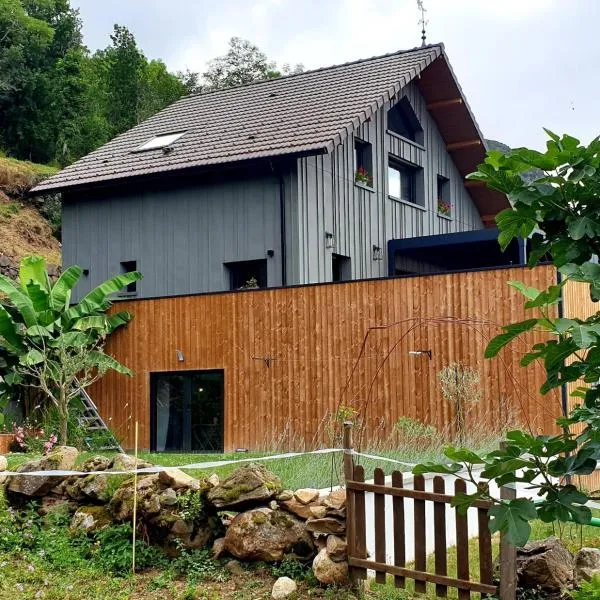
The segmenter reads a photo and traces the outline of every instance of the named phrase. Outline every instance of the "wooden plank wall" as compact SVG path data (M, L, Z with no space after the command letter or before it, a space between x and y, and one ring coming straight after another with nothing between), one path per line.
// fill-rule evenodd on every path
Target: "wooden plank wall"
M578 318L585 319L593 315L600 310L600 304L592 302L589 291L589 285L578 282L568 281L563 290L563 306L564 316L568 318ZM600 469L594 473L587 476L578 477L578 485L591 491L600 490ZM573 398L569 396L568 403L571 408L576 404L581 404L581 399L577 398ZM567 385L568 393L571 394L578 387L579 383L575 383Z
M225 448L260 449L306 448L330 443L326 423L339 404L354 407L364 415L367 434L363 446L387 439L396 420L403 414L443 428L454 419L450 406L441 398L437 373L451 362L460 361L481 371L484 399L470 412L469 427L496 426L509 420L511 412L538 432L551 430L560 406L559 394L540 397L538 390L545 376L539 364L525 370L518 365L521 353L529 348L533 338L504 351L500 359L483 360L483 351L488 339L497 331L496 325L526 319L521 295L506 284L515 278L542 289L556 281L552 267L539 267L534 270L519 268L227 293L119 302L115 309L131 311L135 316L127 328L114 334L107 349L135 372L133 379L110 373L90 391L92 396L127 448L132 446L135 419L140 422L140 447L150 447L150 372L223 368L225 375ZM409 355L410 350L431 350L433 357ZM186 362L177 362L176 349L183 351ZM490 322L483 324L465 322L468 318ZM367 334L370 327L389 326Z

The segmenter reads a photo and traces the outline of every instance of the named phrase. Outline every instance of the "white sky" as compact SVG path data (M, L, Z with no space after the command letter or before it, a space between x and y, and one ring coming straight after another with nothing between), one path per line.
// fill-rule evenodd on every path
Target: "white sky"
M523 145L542 148L545 137L542 127L573 135L586 142L600 133L600 39L600 0L425 0L428 42L443 42L457 77L485 136L515 147ZM208 60L226 51L229 38L235 36L249 39L279 63L303 63L306 68L315 68L420 45L420 16L414 0L195 0L72 0L72 5L79 7L83 18L85 43L93 50L107 46L114 22L126 26L135 34L139 45L148 57L164 59L170 70L188 69L202 72Z

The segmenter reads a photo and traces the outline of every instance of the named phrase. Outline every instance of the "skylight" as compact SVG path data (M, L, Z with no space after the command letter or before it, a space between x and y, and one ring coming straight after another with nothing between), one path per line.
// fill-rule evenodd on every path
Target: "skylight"
M149 140L137 148L136 147L136 151L140 151L154 149L163 148L169 146L183 136L185 132L178 132L176 133L166 134L153 137Z

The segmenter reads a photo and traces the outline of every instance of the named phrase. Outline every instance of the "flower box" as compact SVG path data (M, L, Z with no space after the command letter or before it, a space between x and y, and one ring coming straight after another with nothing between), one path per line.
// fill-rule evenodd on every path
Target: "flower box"
M9 453L13 442L14 442L14 435L11 433L0 433L0 455L3 455Z

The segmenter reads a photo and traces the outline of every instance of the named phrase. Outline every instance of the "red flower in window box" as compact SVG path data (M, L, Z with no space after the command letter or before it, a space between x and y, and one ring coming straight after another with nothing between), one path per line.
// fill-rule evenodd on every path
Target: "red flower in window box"
M364 184L370 187L373 182L373 178L364 167L360 166L356 171L355 176L355 182Z
M451 203L443 201L444 200L438 200L438 213L444 215L450 215L452 206Z

